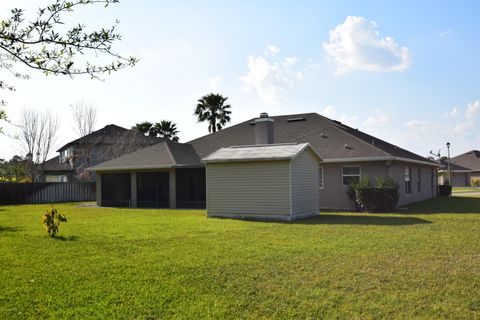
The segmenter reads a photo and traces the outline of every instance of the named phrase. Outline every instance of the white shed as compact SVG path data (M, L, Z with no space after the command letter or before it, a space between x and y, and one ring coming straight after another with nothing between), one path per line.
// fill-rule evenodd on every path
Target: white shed
M296 144L276 144L245 146L237 146L222 148L202 159L206 163L207 187L207 211L208 217L223 217L234 218L292 220L318 214L319 210L319 162L321 158L308 143Z

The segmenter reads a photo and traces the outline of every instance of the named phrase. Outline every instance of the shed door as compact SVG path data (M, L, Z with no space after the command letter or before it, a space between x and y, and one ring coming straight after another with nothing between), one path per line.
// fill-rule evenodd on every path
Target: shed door
M147 173L137 173L137 206L147 208L169 208L169 172L149 172Z
M130 173L106 173L101 175L101 182L102 202L102 206L121 207L129 207L130 203L131 195L131 177Z

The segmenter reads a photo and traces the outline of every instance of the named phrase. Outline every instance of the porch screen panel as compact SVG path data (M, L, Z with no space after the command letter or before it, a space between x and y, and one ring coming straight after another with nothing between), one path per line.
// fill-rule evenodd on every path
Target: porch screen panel
M131 177L130 173L102 173L101 178L102 206L121 207L130 207L131 191Z
M144 173L137 173L137 206L147 208L169 208L169 172L146 172Z

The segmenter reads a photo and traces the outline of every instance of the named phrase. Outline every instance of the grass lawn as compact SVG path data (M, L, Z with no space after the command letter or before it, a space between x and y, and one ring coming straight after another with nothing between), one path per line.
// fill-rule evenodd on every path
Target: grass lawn
M254 222L205 218L205 211L183 211L88 208L67 204L55 206L70 219L60 227L60 240L46 237L40 225L40 217L46 205L0 207L0 319L110 319L233 318L264 319L348 318L367 319L391 318L468 319L480 318L480 198L451 197L431 200L410 206L409 211L393 214L324 213L317 217L293 223Z
M480 192L480 187L453 187L452 190L453 193L463 193L476 192Z

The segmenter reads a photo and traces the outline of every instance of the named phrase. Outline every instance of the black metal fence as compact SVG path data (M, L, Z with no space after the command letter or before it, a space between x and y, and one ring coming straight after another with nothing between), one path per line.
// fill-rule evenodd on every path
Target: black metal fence
M96 201L96 186L94 182L76 183L66 183L56 182L52 183L48 182L49 183L0 183L0 205L13 204L36 204L49 203L68 202L91 201Z

